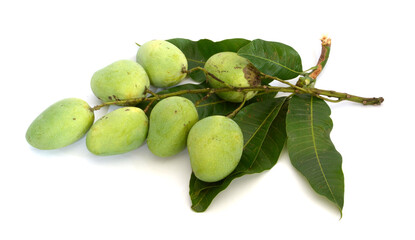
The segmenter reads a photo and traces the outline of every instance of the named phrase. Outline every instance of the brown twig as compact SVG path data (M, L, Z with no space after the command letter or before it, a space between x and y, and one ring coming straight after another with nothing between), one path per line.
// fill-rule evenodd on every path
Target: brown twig
M317 64L317 68L312 71L308 76L314 80L315 80L321 72L325 66L329 57L331 46L331 39L326 36L324 36L321 38L322 46L321 54L320 56Z
M214 92L213 88L212 90L207 93L204 97L198 100L195 104L195 106L197 106L202 102L209 98Z

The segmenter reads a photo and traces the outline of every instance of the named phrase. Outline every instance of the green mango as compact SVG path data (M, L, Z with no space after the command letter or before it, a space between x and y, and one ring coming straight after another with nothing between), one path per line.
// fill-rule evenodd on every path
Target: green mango
M89 105L83 100L75 98L67 98L55 103L42 112L31 124L27 130L26 137L27 142L34 147L39 149L46 150L62 148L75 142L84 136L93 123L94 119L94 114Z
M173 156L183 150L186 146L186 142L188 134L191 128L198 120L198 113L193 103L189 100L183 97L174 96L164 99L155 105L150 115L150 124L147 142L148 147L152 153L158 156L163 157Z
M144 111L139 108L133 107L122 107L107 114L93 124L86 137L86 144L89 151L96 155L113 155L120 154L134 150L143 144L146 138L148 130L148 119Z
M95 72L91 79L91 88L95 96L104 102L108 102L144 97L145 95L145 89L149 87L150 82L147 74L142 66L135 62L130 60L120 60L109 65Z
M193 172L198 179L207 182L215 182L223 179L231 173L237 166L242 156L244 140L242 132L238 124L231 119L223 116L211 116L203 119L196 123L190 131L188 136L187 143L191 165Z
M150 79L151 85L158 87L167 87L175 85L182 81L186 77L188 65L186 57L181 50L171 43L163 40L153 40L143 44L137 51L136 61L144 67Z
M209 85L214 88L221 88L229 86L238 87L243 87L258 86L261 84L260 73L249 61L233 52L220 52L210 57L206 62L204 68L211 74L225 83L221 83L208 74L206 77ZM221 92L216 94L224 100L232 102L242 102L244 98L244 92ZM248 100L255 96L257 92L251 91L246 93L246 100Z

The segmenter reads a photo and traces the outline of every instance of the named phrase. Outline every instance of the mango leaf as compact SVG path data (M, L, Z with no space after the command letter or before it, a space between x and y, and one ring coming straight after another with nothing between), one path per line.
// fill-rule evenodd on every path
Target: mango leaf
M255 96L246 102L245 105L246 106L253 103L260 102L271 99L275 98L277 94L277 92L258 92Z
M197 212L202 212L206 210L216 196L222 191L228 187L231 181L246 174L260 173L262 171L271 169L276 163L286 140L285 125L285 117L287 109L286 104L284 104L286 97L266 100L262 102L254 103L244 108L236 115L234 119L241 128L244 138L244 150L240 162L236 168L231 174L221 181L210 183L204 182L196 178L192 172L189 185L190 189L189 193L192 203L192 209Z
M286 128L288 137L287 144L290 159L292 164L308 181L313 189L319 194L323 195L335 204L341 212L343 207L344 199L344 178L342 170L342 158L339 152L335 148L330 138L330 134L333 124L330 116L331 110L325 101L309 95L295 95L290 99L286 122Z
M217 53L222 52L228 51L233 52L237 52L240 48L244 46L250 42L249 40L239 38L222 40L218 42L214 42L208 39L202 39L197 41L193 41L188 39L178 38L166 40L178 47L185 55L188 61L188 68L191 69L197 67L203 67L208 58ZM197 82L202 82L206 80L204 73L201 71L195 71L190 74L190 77Z
M260 72L285 80L292 79L298 76L302 71L302 64L300 55L291 47L282 43L276 42L265 41L260 39L257 39L250 42L250 43L239 49L238 54L239 55L248 59Z

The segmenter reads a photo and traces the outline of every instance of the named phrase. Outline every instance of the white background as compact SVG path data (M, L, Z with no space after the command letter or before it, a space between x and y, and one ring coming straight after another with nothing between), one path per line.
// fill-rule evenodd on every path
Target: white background
M375 238L414 239L414 208L415 158L413 153L415 130L413 118L414 60L414 16L410 1L261 1L145 1L16 1L0 2L0 93L2 105L0 131L0 239L243 239L340 239ZM216 198L205 213L196 213L191 210L188 185L191 170L186 151L166 159L153 156L145 145L130 153L109 157L97 157L87 151L84 138L74 144L59 150L43 151L32 148L25 140L25 133L32 120L49 105L63 98L76 97L84 99L92 106L99 103L90 90L90 78L95 71L119 59L134 59L138 48L135 43L143 43L152 39L187 38L194 40L208 38L216 41L236 37L283 42L295 48L301 54L305 70L315 64L320 54L320 36L327 33L332 39L332 52L328 63L316 86L367 97L385 97L385 103L376 107L344 102L331 105L334 128L330 137L343 157L343 169L345 176L345 201L342 220L333 204L313 192L306 181L291 165L285 150L273 170L237 179ZM97 112L98 119L109 109Z

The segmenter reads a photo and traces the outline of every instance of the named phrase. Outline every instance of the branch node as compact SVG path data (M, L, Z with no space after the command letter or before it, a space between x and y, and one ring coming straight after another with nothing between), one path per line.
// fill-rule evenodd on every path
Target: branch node
M157 100L160 100L160 96L159 98L158 94L155 93L148 88L147 89L146 87L145 92L150 94L154 96Z
M156 99L154 97L154 99L149 102L151 103L148 103L146 107L143 111L145 112L143 113L147 113L147 111L148 111L150 107Z

